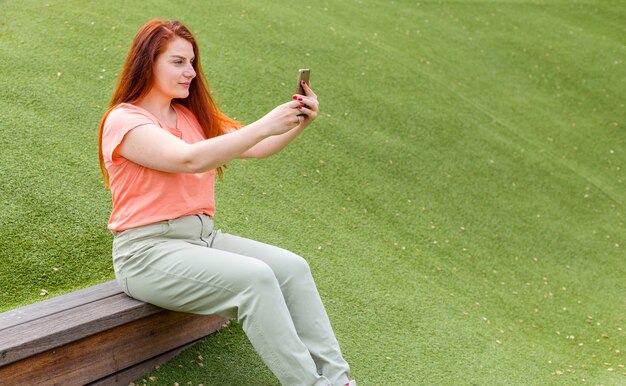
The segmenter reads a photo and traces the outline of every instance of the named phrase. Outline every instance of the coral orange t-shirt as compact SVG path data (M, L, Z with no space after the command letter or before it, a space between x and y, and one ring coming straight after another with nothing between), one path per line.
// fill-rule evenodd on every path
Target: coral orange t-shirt
M177 127L173 128L165 126L153 115L141 107L126 103L122 103L111 110L103 126L102 146L105 166L109 174L113 205L108 227L111 231L121 231L131 228L183 216L203 213L213 217L215 210L214 187L214 170L203 173L170 173L144 167L124 158L117 152L127 133L136 127L147 124L155 124L175 136L190 144L204 140L206 136L193 113L182 105L173 104L177 117Z

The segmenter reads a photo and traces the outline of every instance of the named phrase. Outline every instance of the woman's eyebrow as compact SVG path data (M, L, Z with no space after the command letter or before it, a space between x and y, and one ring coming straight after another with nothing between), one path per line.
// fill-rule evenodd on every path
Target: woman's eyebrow
M177 58L185 60L186 58L185 56L176 54L172 54L174 55L170 55L170 58ZM192 56L190 59L192 62L195 58L195 56Z

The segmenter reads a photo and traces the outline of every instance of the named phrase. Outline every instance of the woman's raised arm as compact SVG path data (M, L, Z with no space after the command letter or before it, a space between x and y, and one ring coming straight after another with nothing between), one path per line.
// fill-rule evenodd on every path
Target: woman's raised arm
M233 159L238 158L250 148L267 138L284 134L297 127L299 121L297 115L302 112L298 108L302 102L295 100L278 106L260 119L236 131L192 144L187 143L155 125L144 125L136 127L127 133L119 148L119 154L123 157L142 166L161 171L180 173L199 173L208 171L225 164Z

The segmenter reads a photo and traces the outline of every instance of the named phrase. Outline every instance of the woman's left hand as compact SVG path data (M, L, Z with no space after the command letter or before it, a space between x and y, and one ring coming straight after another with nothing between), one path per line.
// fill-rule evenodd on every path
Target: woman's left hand
M298 127L302 128L308 126L312 121L316 119L318 114L319 108L319 102L317 96L306 82L301 82L306 95L298 95L300 94L293 95L293 99L302 103L297 107L301 113L302 121Z

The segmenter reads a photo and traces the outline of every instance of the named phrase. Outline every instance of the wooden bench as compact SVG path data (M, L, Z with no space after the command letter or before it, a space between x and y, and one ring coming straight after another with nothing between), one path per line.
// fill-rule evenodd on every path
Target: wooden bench
M205 316L168 311L131 298L124 294L114 280L102 284L5 312L0 314L0 385L126 385L158 365L172 358L204 337L226 325L229 320L215 315Z

